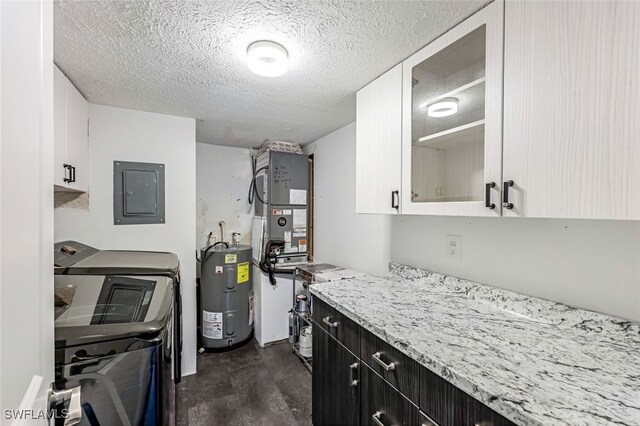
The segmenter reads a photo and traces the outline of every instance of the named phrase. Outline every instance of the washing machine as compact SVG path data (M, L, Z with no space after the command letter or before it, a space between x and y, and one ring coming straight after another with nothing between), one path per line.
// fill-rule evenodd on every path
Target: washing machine
M171 279L173 286L173 296L174 302L173 311L175 327L173 335L174 339L174 357L176 361L174 367L173 376L176 383L180 383L183 327L182 314L182 302L180 290L180 265L178 256L174 253L145 251L121 250L101 250L79 242L70 240L54 243L54 271L56 275L120 275L143 276L163 276Z
M66 421L62 415L66 409L68 416L79 421L79 425L175 425L176 386L172 379L174 359L173 342L173 279L164 276L58 275L54 277L55 287L55 389L70 394L70 398L60 401L54 408L59 415L54 416L53 423L62 426Z

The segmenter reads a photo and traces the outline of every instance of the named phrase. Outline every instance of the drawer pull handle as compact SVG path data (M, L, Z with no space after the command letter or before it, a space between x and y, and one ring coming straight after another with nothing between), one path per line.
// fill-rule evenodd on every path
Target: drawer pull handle
M358 385L357 375L359 364L355 362L349 366L350 370L350 380L349 382L351 387L354 387Z
M378 426L385 426L383 422L381 420L382 412L378 411L372 415L372 419L375 425Z
M396 367L394 362L387 364L383 361L381 359L382 352L377 352L372 355L373 360L382 367L386 371L388 371L395 370L395 366Z
M328 315L327 317L323 318L323 322L327 325L332 328L337 328L339 322L336 321L332 322L331 323L330 318Z

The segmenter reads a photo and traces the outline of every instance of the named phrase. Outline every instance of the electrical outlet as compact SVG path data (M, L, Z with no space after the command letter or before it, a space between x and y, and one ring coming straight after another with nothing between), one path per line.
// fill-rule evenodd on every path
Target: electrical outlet
M449 258L454 259L461 261L462 237L457 235L451 235L447 234L445 241L445 256Z

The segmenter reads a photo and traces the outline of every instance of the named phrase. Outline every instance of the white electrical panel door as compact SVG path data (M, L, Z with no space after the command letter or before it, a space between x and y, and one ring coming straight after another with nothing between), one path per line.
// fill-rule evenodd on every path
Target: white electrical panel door
M504 142L504 181L514 181L508 192L509 208L503 210L505 216L559 218L640 219L640 2L627 1L563 2L514 2L505 5Z
M402 181L401 202L403 214L481 216L500 216L500 195L502 164L502 83L503 61L503 25L504 3L496 0L403 62L402 94Z
M356 213L399 214L401 177L402 91L402 65L399 64L357 92L356 151Z

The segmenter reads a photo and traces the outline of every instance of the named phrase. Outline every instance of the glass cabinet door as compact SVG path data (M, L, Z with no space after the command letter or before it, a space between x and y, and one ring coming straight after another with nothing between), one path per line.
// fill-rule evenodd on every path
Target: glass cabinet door
M403 186L402 213L457 215L500 215L499 191L501 175L502 28L503 2L494 2L405 61L403 65Z

